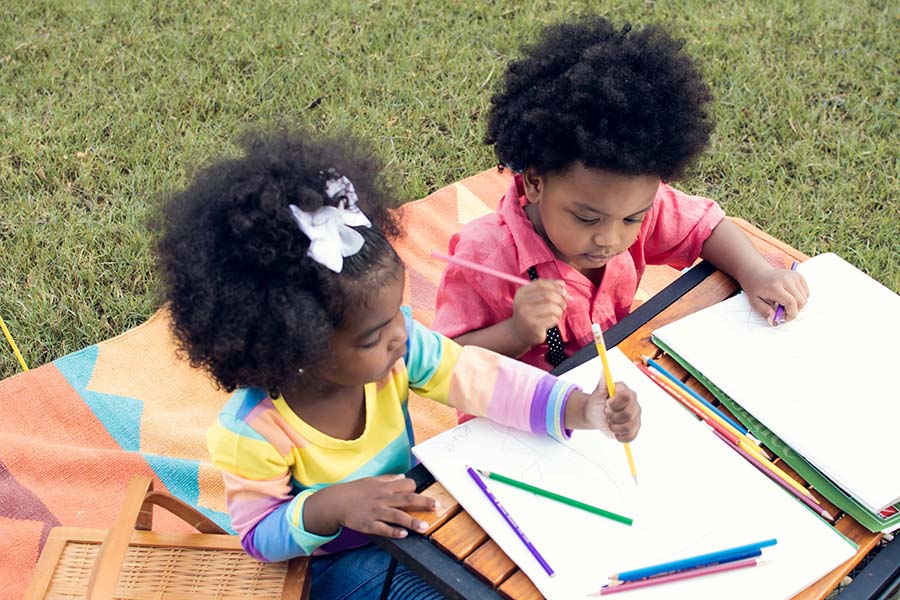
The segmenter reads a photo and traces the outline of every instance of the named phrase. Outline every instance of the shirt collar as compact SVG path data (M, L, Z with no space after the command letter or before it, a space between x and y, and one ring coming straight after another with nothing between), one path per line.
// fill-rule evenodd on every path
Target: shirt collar
M517 254L517 267L520 273L525 273L531 266L549 262L555 262L556 258L546 242L536 231L524 211L523 207L527 200L525 196L523 180L521 174L516 174L510 184L497 209L497 213L509 229L515 243Z

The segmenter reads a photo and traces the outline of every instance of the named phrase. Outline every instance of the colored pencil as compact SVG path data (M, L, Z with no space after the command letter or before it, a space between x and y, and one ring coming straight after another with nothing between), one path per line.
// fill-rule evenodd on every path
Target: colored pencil
M810 491L803 486L787 473L779 467L759 453L755 448L743 440L739 440L739 446L748 453L757 458L762 466L784 481L788 485L814 502L818 504L818 500L816 500Z
M642 356L645 362L650 366L656 369L663 375L694 398L709 410L715 413L724 420L741 433L745 435L749 432L747 429L725 415L709 402L691 389L679 379L653 359L647 356Z
M467 472L483 493L493 505L545 571L547 575L553 577L554 571L530 541L499 501L493 494L479 475L470 467L466 466Z
M437 252L432 252L431 256L449 263L466 268L502 279L518 285L524 285L531 283L527 279L507 273L467 260Z
M687 394L685 386L675 386L671 377L665 377L657 370L661 367L656 366L645 367L644 372L660 385L676 393L679 400L684 404L694 406L707 416L702 418L711 423L716 422L720 424L734 436L744 444L752 449L754 453L767 460L772 459L761 447L755 439L737 429L732 425L733 421L724 416L722 412L716 409L709 403L705 401L698 401L696 394Z
M773 473L760 463L759 459L750 454L717 431L713 431L717 435L733 449L760 471L798 499L815 512L824 518L829 521L834 521L834 517L830 513L820 506L816 500L810 498L806 495L799 492L782 479Z
M615 387L608 361L607 356L604 338L599 324L593 323L591 327L592 332L595 342L597 353L601 359L609 398L612 399L615 393ZM637 485L637 479L636 468L630 446L627 442L623 444L630 472Z
M488 471L478 470L483 476L517 488L531 492L537 495L551 499L561 503L581 509L630 526L633 524L633 519L603 509L520 481L505 476L494 472Z
M610 586L602 588L596 593L590 595L608 595L677 581L752 567L764 564L764 560L757 558L717 564L712 566L693 569L633 582L617 586Z
M742 436L740 432L735 429L713 412L709 411L702 405L693 400L679 388L673 385L670 380L659 375L657 371L652 370L642 364L637 364L638 368L649 378L655 383L697 416L718 430L724 432L737 443Z
M694 556L622 572L610 576L610 581L631 581L682 570L705 566L715 563L723 563L759 549L777 544L777 539L772 538L753 543Z
M762 450L746 437L742 435L712 413L703 410L702 406L694 402L678 388L671 385L670 381L659 376L646 366L638 364L639 369L643 372L660 387L685 406L718 433L757 459L761 466L783 481L787 485L806 497L812 502L819 504L818 500L803 486L783 470L776 465L764 454Z
M0 318L0 328L4 334L12 350L14 355L18 361L24 372L30 371L14 340L1 316Z
M649 577L634 579L630 579L623 581L613 579L603 588L616 587L626 585L640 581L662 577L693 570L707 568L717 565L730 563L738 561L761 557L763 551L759 548L748 550L744 552L731 553L722 559L714 560L683 569L676 569L656 574Z
M773 324L777 326L778 325L784 322L785 318L784 313L785 310L783 305L778 304L773 318ZM791 271L796 271L798 265L798 261L794 261L791 266Z

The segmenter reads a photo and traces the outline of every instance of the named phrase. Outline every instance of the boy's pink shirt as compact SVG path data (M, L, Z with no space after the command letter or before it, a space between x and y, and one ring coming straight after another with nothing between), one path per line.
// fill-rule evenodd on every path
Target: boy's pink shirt
M703 197L687 195L663 183L659 186L654 203L643 222L636 240L628 250L614 257L606 266L599 288L576 269L557 259L545 242L534 230L523 209L526 202L521 177L517 175L499 204L496 213L479 218L467 224L450 239L449 254L528 279L528 267L535 266L541 279L560 279L566 282L570 298L559 327L566 355L570 356L592 340L591 323L598 322L604 331L628 314L647 264L665 264L680 269L690 266L699 256L705 241L724 216L724 211L713 201ZM498 323L512 316L514 296L518 286L495 277L449 264L443 275L437 295L434 329L451 338ZM543 344L527 350L520 360L547 370L552 368L545 358L547 346Z

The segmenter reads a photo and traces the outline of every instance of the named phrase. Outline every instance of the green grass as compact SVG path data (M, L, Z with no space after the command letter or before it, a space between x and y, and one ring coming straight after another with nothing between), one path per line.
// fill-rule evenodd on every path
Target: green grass
M87 2L6 0L0 15L0 311L32 367L117 334L144 321L158 305L145 222L158 195L183 183L188 172L214 156L234 150L229 141L248 124L301 120L323 130L347 128L376 142L405 201L492 166L492 151L481 143L484 115L491 91L521 41L530 39L541 27L599 2L330 1L292 2L105 1ZM808 254L833 251L900 292L900 189L899 12L894 3L824 0L817 2L651 2L634 0L604 3L606 13L619 22L667 21L684 38L704 69L713 88L718 126L711 149L679 187L718 199L730 214L743 217ZM0 352L0 378L18 371L17 364L5 347Z

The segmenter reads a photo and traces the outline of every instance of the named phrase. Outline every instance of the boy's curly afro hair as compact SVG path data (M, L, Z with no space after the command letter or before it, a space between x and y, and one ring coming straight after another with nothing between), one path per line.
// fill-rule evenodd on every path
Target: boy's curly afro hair
M545 29L537 44L524 48L524 57L510 64L498 92L492 97L485 142L494 145L499 162L519 172L530 167L541 173L564 170L577 160L590 168L600 168L630 175L654 174L667 181L676 177L706 146L714 124L706 109L711 96L692 60L682 52L683 43L656 25L633 31L628 25L619 30L602 17L593 16L574 23L553 25Z
M400 261L387 240L400 232L389 208L391 194L380 176L381 166L359 142L350 137L321 138L306 132L281 130L251 133L240 140L244 156L221 160L200 171L186 188L169 196L154 223L163 232L156 246L157 260L176 339L193 366L205 367L228 392L243 385L272 390L297 368L313 365L325 355L333 330L340 325L348 308L363 303L370 292L400 268ZM338 203L324 193L329 169L350 179L358 195L360 207L374 226L356 228L367 240L358 254L345 258L342 273L334 273L308 257L309 239L301 232L288 207L293 204L307 212Z

